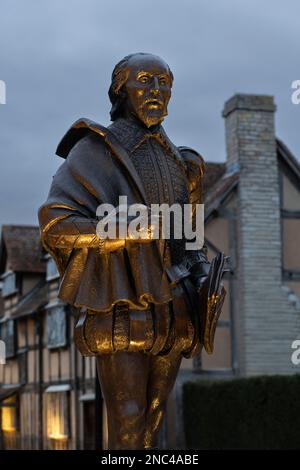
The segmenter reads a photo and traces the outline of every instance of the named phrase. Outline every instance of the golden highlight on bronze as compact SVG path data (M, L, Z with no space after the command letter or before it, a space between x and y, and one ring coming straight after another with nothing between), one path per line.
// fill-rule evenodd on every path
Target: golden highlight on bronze
M172 389L183 357L189 358L199 354L203 346L210 354L213 349L215 328L224 300L225 292L222 282L226 259L221 252L210 264L205 244L201 249L187 250L185 237L154 238L155 224L149 226L143 237L131 236L104 239L97 236L97 207L102 204L115 204L120 196L127 196L129 204L142 204L149 207L153 204L191 204L192 223L196 222L196 205L203 203L202 183L205 167L203 158L192 148L175 146L161 125L167 115L173 80L173 75L167 63L155 54L137 53L126 56L114 68L109 92L112 125L106 127L84 118L76 121L58 145L57 154L65 160L54 177L47 200L38 211L43 245L54 259L61 275L59 298L79 311L74 336L76 344L83 356L96 356L99 381L107 409L108 449L149 449L158 447L159 432L165 413L167 400ZM56 414L49 416L49 435L56 439L64 438L65 432ZM7 428L11 426L11 419L6 415Z

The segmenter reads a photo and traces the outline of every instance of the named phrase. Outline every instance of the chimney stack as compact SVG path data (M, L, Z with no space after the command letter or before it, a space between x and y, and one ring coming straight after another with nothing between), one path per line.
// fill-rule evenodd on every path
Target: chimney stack
M297 336L296 325L298 314L288 299L288 295L282 284L282 256L279 172L274 121L276 107L272 96L237 94L226 102L223 113L225 120L227 156L227 173L239 171L237 223L238 256L237 277L237 318L235 319L237 331L239 368L242 374L249 375L276 373L290 373L294 367L291 362L291 343Z

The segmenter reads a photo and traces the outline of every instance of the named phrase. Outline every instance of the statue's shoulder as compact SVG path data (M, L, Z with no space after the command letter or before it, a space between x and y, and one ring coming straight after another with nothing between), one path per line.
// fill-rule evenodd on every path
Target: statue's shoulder
M73 124L63 137L59 143L56 152L57 155L65 159L72 153L76 152L77 148L81 152L84 150L92 149L96 147L101 147L105 148L105 143L109 137L110 132L107 128L87 118L80 118Z
M188 175L193 176L203 177L204 176L205 168L205 163L204 159L201 154L198 153L195 149L185 146L180 146L178 147L177 147L185 163L187 169Z

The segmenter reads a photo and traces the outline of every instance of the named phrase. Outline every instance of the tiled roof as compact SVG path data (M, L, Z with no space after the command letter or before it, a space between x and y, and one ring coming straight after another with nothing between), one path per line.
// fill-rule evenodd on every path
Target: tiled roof
M204 193L206 194L213 185L222 177L225 172L226 168L226 166L225 162L219 163L211 162L207 162L205 163L204 184Z
M210 162L206 162L205 168L204 179L204 192L205 214L206 218L215 209L219 206L227 195L236 184L238 182L239 174L238 172L226 174L226 162L218 163Z
M231 173L226 174L226 163L220 163L206 162L206 170L204 176L204 196L206 217L220 205L226 197L236 186L239 180L239 172ZM281 140L276 139L277 150L278 158L282 160L287 164L294 175L300 179L300 164L293 154Z
M17 272L24 272L41 273L46 271L46 264L43 258L43 249L40 241L39 230L38 226L14 225L2 225L2 234L0 258L0 273L4 273L6 261L10 270Z
M235 185L239 179L239 172L232 173L234 174L225 175L218 180L207 192L205 196L205 205L211 208L211 206L217 207L224 199L230 191Z
M290 150L281 140L277 139L276 141L277 145L277 151L279 159L282 159L290 168L296 177L300 178L300 164L299 162Z
M24 316L29 315L35 312L47 304L47 295L48 289L47 285L45 281L42 281L37 285L27 294L22 298L20 300L17 305L16 310L11 314L11 318L18 318Z

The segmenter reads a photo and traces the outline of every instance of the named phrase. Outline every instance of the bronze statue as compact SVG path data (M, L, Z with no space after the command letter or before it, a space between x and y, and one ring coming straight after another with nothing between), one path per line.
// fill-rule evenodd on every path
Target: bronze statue
M55 260L61 275L60 298L78 309L79 316L75 331L75 342L83 355L97 355L97 369L108 414L109 449L136 449L155 448L168 397L176 378L182 357L191 357L200 351L204 341L212 349L213 335L224 293L224 288L207 302L207 292L211 287L210 264L207 258L206 247L196 250L185 250L185 239L170 238L164 242L152 238L151 231L143 238L123 237L100 239L96 231L98 220L96 213L99 204L108 203L117 206L119 195L126 195L129 204L140 203L148 207L152 204L191 203L193 208L202 201L202 182L204 171L204 160L196 151L187 147L176 147L169 139L161 124L166 115L172 87L173 75L168 65L160 58L152 54L138 53L126 57L114 67L109 92L112 124L107 128L86 119L81 119L74 124L59 144L57 152L65 161L55 174L47 201L39 210L42 243ZM204 328L209 330L204 340ZM206 313L210 310L209 322Z

